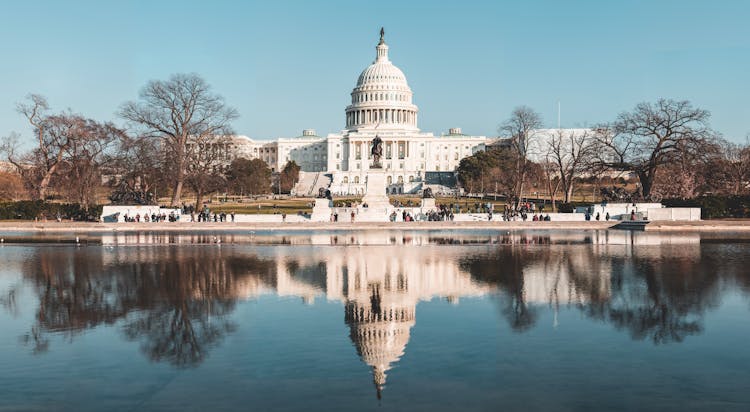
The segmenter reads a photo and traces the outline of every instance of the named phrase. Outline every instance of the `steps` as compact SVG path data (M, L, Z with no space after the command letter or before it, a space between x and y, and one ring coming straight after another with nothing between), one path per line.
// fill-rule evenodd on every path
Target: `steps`
M293 192L296 196L303 197L317 197L320 188L329 188L331 181L331 177L323 172L300 172L298 181L294 188Z

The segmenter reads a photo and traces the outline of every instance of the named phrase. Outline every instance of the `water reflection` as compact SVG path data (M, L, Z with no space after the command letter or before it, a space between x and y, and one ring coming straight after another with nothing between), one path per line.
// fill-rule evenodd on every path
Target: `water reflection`
M40 248L35 251L35 256L25 259L22 269L25 278L32 283L38 302L36 322L23 340L33 345L34 352L42 352L48 349L47 332L61 332L71 337L83 330L101 325L122 322L124 334L128 339L140 341L144 354L156 361L165 360L177 366L195 366L203 360L211 347L235 327L228 319L239 292L271 274L271 263L248 257L238 259L217 249L145 248L119 252L100 249L71 250L66 248Z
M50 334L57 333L72 338L79 332L102 325L118 325L124 338L138 343L147 358L181 367L198 366L225 337L239 326L231 316L237 301L269 294L301 297L306 304L313 304L318 297L342 303L349 336L360 358L371 370L376 393L380 397L390 369L404 356L415 321L418 303L440 297L456 304L463 298L486 296L495 300L501 317L518 334L538 326L541 312L569 307L598 322L605 322L637 339L660 344L680 341L703 331L705 313L720 304L725 288L739 285L746 294L750 290L749 255L744 244L702 244L698 235L660 235L625 232L549 233L540 232L480 233L458 237L442 233L376 232L367 234L346 233L284 236L275 240L297 246L224 246L210 245L186 247L39 247L21 258L4 251L32 289L38 301L35 319L24 339L36 353L50 350ZM16 306L15 290L9 290L0 301L9 312Z

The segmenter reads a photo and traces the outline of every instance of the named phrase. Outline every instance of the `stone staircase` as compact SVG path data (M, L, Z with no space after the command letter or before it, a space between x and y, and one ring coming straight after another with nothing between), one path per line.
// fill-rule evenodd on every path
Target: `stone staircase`
M300 172L298 181L294 188L293 192L296 196L303 197L316 197L320 188L329 188L331 181L331 177L323 172Z

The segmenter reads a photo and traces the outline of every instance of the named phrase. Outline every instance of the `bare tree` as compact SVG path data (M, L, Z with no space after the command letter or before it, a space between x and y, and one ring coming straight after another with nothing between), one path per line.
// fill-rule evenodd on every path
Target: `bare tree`
M658 171L664 166L686 151L697 152L705 145L715 140L715 133L708 127L709 111L693 107L690 102L667 99L660 99L655 103L639 103L632 112L622 112L613 123L597 129L596 138L597 147L596 152L599 164L612 169L633 171L638 175L644 197L650 196Z
M9 162L13 164L23 180L33 199L45 200L54 178L65 178L67 183L62 187L67 191L78 193L72 197L85 206L92 204L91 189L95 187L94 178L109 146L122 132L110 123L100 123L69 112L57 114L48 114L49 108L45 98L38 95L30 95L27 103L18 105L18 111L28 120L34 131L36 143L34 149L20 154L19 136L14 134L4 140L2 148L6 154Z
M590 163L594 154L595 147L592 134L589 130L565 130L559 129L552 133L546 143L546 160L551 163L554 173L558 177L563 192L564 202L569 203L572 197L574 181L579 178L590 169Z
M561 186L561 181L558 175L557 168L556 164L554 163L547 157L545 161L541 162L540 166L544 175L545 181L547 187L547 191L549 196L552 209L554 212L556 209L556 199L557 193Z
M513 190L513 194L517 200L521 198L529 161L530 150L533 146L533 141L535 138L535 130L542 128L542 120L540 115L528 106L521 106L514 109L510 118L500 126L499 131L511 137L512 148L516 155L514 169L514 174L516 177Z
M187 151L190 162L187 173L186 181L188 185L196 194L196 205L197 209L201 206L204 195L217 191L226 186L226 181L224 177L224 170L229 166L230 154L228 153L229 139L223 136L204 136L191 140L187 147Z
M110 166L110 175L114 177L110 182L114 189L113 193L110 198L114 203L131 204L155 204L155 197L158 192L164 192L169 183L165 177L163 172L169 168L168 160L160 149L159 139L146 136L132 136L124 135L119 141L117 151Z
M32 94L28 96L29 103L19 103L16 110L27 119L33 128L37 142L35 150L25 153L19 153L19 143L20 135L12 134L4 139L2 148L6 155L9 162L15 166L32 198L40 200L44 199L52 177L61 163L65 148L69 143L66 136L48 133L49 126L48 117L49 105L43 96Z
M119 115L141 129L144 135L161 138L167 154L174 160L173 179L172 207L179 205L190 161L187 146L192 139L197 141L214 136L226 136L231 134L230 122L238 117L236 110L225 105L222 97L212 93L208 84L196 74L176 74L166 81L150 81L140 93L140 102L128 102L123 105Z
M721 170L729 187L729 192L734 195L739 195L746 191L748 187L748 181L750 181L750 143L740 144L733 143L725 140L720 141L720 150L721 156L720 160L721 164L720 170ZM750 141L750 135L748 135L748 141Z
M111 150L114 142L122 138L124 132L116 127L109 123L102 124L89 119L75 118L79 122L78 129L78 136L66 151L63 164L53 181L69 199L81 205L86 209L96 203L96 189L102 187L101 176L102 165L110 161L112 155Z

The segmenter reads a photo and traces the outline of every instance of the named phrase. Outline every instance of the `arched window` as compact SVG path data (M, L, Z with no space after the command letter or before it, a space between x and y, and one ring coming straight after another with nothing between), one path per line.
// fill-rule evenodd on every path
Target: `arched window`
M344 184L348 184L349 183L349 179L348 176L344 176L343 181Z
M408 179L409 182L414 182L414 176L409 176Z
M390 185L392 184L392 176L387 176L387 184Z
M360 181L359 176L355 176L354 179L354 183L356 184L360 183Z
M397 184L403 184L404 180L403 182L403 176L398 176L397 182L399 183Z

